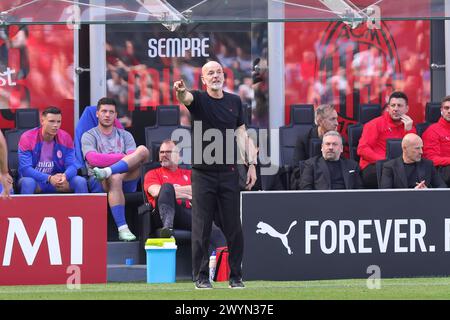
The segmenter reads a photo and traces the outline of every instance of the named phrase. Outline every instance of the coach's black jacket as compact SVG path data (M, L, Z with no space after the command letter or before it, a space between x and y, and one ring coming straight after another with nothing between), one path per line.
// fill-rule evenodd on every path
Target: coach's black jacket
M325 159L321 156L315 156L304 162L304 168L301 175L300 184L300 190L331 190L331 180L329 170ZM350 159L340 158L341 169L346 189L359 189L362 185L358 163Z
M408 182L402 156L384 163L381 178L380 189L403 188L408 188ZM417 168L418 182L425 180L426 186L429 188L446 188L447 186L440 176L430 160L426 159L422 159L421 161L416 163Z

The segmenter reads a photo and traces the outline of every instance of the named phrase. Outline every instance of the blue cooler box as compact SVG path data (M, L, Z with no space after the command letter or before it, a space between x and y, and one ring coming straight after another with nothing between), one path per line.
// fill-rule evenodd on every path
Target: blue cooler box
M158 238L154 239L147 239L145 247L147 262L147 283L173 283L176 279L176 253L177 247L174 238Z

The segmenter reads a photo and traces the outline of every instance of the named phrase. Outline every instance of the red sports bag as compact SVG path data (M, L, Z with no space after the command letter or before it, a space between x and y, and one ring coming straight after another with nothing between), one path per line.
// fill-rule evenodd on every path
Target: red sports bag
M228 281L229 279L230 269L228 261L228 257L229 253L228 251L228 247L219 247L217 248L216 249L216 257L217 261L215 274L214 277L214 281L219 282L224 281Z

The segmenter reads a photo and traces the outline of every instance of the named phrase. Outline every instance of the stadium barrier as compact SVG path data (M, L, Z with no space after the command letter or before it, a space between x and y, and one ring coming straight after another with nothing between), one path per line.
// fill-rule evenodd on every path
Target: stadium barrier
M77 195L73 194L57 195L31 195L27 196L15 195L8 199L0 200L0 258L2 262L0 266L0 285L29 285L62 284L75 285L89 283L106 283L106 269L107 246L106 223L107 203L106 194L95 194Z
M246 280L298 280L343 279L376 277L380 278L434 276L450 276L448 263L450 256L450 212L447 204L450 198L450 189L405 190L373 190L257 192L241 192L241 212L246 249L244 253L243 264L244 276Z

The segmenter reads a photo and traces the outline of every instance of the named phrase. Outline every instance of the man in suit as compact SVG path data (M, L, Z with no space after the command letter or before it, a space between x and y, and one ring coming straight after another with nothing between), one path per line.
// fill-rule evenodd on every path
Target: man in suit
M359 189L361 185L360 171L357 163L352 160L341 158L343 150L342 138L338 132L334 131L329 131L323 135L321 151L322 155L313 157L304 162L305 166L302 173L300 181L300 190L323 190L346 189Z
M402 156L386 162L383 166L380 188L386 189L393 188L412 188L416 189L435 188L445 188L446 184L445 183L437 172L431 160L424 159L422 158L423 150L423 143L421 138L417 135L413 133L405 135L402 141Z

